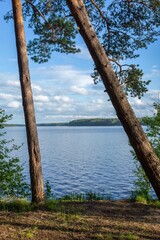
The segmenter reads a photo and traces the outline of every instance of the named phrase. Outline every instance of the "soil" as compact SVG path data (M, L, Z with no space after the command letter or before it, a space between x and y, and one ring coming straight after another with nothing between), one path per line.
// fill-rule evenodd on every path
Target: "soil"
M96 239L113 240L111 239L130 240L142 239L149 240L160 240L160 208L139 203L134 203L127 201L95 201L91 202L73 202L59 203L59 205L54 207L54 210L48 211L42 208L34 211L16 213L12 211L0 211L0 239L4 240L8 239L13 240L21 239L24 240L28 239L39 240L85 240Z

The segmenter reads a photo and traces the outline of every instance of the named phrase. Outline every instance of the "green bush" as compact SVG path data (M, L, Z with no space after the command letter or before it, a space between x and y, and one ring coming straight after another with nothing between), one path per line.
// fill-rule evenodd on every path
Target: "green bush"
M150 201L152 197L151 196L151 191L152 187L142 167L137 159L137 157L134 151L131 151L132 155L133 155L135 164L135 168L134 173L136 177L136 179L134 182L134 186L135 188L133 192L131 197L135 200L139 197L145 198L148 201ZM146 134L148 137L152 146L153 146L154 150L159 158L160 158L160 103L158 102L157 102L153 104L154 107L157 112L153 117L147 117L143 118L143 123L147 126L146 133Z
M13 211L17 212L30 211L35 208L31 205L31 203L25 199L11 198L8 199L0 200L0 210L5 211Z
M54 197L51 186L49 181L47 180L45 183L45 196L46 200L49 200L54 198Z
M112 199L110 195L97 193L95 192L90 191L83 194L84 193L73 193L66 195L63 196L59 199L62 201L76 201L80 202L85 201L91 201L106 200L110 200Z
M15 157L11 157L13 152L18 150L20 148L14 144L14 140L6 140L5 137L6 132L4 132L5 123L12 118L12 115L6 115L4 110L0 109L0 198L13 197L25 197L29 195L30 191L29 186L26 182L26 178L23 172L24 169L22 164L20 162L19 158Z
M140 164L134 151L131 151L132 154L134 158L135 169L133 171L136 178L135 177L134 184L134 192L133 190L131 198L135 201L140 197L149 201L151 200L151 196L150 192L152 188L147 176L146 175L141 165Z

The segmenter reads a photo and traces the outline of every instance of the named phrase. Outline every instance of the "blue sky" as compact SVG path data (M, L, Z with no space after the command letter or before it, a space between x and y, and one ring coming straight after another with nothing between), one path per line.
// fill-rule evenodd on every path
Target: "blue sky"
M94 85L90 75L93 69L93 62L89 54L81 37L78 37L78 45L81 49L81 53L73 55L58 54L54 53L51 60L47 63L39 65L29 59L30 72L31 78L37 123L48 122L64 122L79 118L110 117L116 117L115 112L105 92L103 84ZM0 50L0 83L1 87L0 94L0 108L3 108L9 114L13 114L12 123L23 123L24 121L18 72L13 22L6 23L3 19L3 14L7 11L11 9L11 1L5 1L0 3L1 4L0 13L0 37L1 41ZM144 73L144 80L152 79L149 90L143 99L132 98L128 98L137 116L153 115L154 111L152 106L153 102L157 100L160 89L160 40L149 46L147 50L141 50L139 59L135 60L134 64L139 64ZM31 30L26 29L26 36L28 40L32 34Z

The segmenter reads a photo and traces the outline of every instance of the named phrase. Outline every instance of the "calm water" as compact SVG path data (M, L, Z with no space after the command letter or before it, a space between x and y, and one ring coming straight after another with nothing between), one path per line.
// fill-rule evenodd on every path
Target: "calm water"
M87 191L91 191L109 195L114 199L118 199L130 197L131 192L133 188L133 180L134 176L132 171L134 166L128 143L128 139L122 127L39 127L38 130L41 149L42 162L44 179L49 181L52 187L54 193L58 196L74 192L83 193ZM19 158L24 162L26 162L25 167L25 173L27 173L29 180L28 169L28 156L26 142L25 127L9 127L7 130L7 135L9 139L14 138L16 144L24 143L19 152L18 153Z

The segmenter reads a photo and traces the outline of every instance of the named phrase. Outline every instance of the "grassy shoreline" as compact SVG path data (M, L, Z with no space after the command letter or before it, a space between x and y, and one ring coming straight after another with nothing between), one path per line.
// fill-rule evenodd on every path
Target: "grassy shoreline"
M48 240L52 239L59 240L64 239L69 240L73 239L77 240L102 239L107 240L118 239L122 240L151 239L156 240L160 239L160 209L157 204L152 204L152 205L124 200L111 200L77 201L68 201L48 200L45 204L31 205L29 202L17 200L10 209L6 207L6 209L1 207L0 230L0 240L13 239L11 240L19 239ZM0 205L2 206L2 201Z

